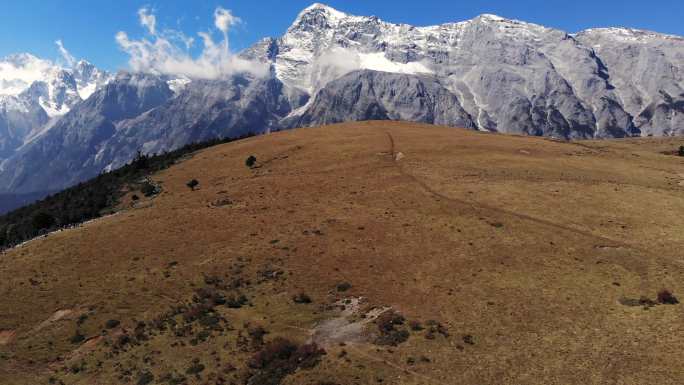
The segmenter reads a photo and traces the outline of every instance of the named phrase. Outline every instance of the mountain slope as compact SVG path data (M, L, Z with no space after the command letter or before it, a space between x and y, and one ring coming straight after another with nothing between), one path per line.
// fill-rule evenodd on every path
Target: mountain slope
M642 132L658 136L684 134L684 37L665 35L648 31L620 28L586 30L577 35L577 39L588 47L592 47L607 67L607 74L625 108L635 119L636 125Z
M305 90L314 95L330 81L352 70L363 69L418 75L433 75L446 87L458 95L468 114L476 118L477 127L483 130L540 135L557 135L568 138L617 137L637 134L629 115L623 109L602 71L601 61L594 53L563 31L486 14L469 21L426 27L417 27L387 23L377 18L348 15L317 3L302 12L284 36L275 42L276 47L265 51L274 67L276 76L288 86Z
M457 96L447 90L434 78L365 70L361 72L353 72L331 82L317 94L314 101L306 110L303 115L299 116L290 123L293 127L302 127L361 120L399 120L430 123L469 128L475 127L472 117L461 107Z
M194 141L345 121L377 119L405 120L471 128L476 130L571 139L618 138L637 136L669 136L683 133L684 39L650 32L621 29L588 30L572 35L560 30L486 14L464 22L422 27L389 23L376 17L352 16L318 3L303 10L281 38L266 38L240 54L241 58L270 65L271 74L261 79L244 73L210 81L147 74L167 83L174 94L151 109L126 111L126 118L117 121L94 141L78 132L92 132L91 123L68 116L50 118L50 111L77 108L84 117L99 113L85 111L92 106L86 102L59 104L66 96L83 95L85 84L100 84L108 77L82 61L62 77L71 88L47 87L45 83L36 83L35 95L61 95L45 110L39 102L13 99L1 102L23 112L4 113L0 108L0 157L12 158L0 162L0 193L29 193L64 187L130 161L137 152L164 152ZM87 165L83 172L73 170L78 163ZM51 175L50 181L41 180L37 175ZM59 132L45 134L57 126ZM67 136L81 141L62 140ZM39 123L40 130L30 128ZM43 174L32 174L39 168Z
M105 150L103 144L116 133L116 123L139 115L166 102L173 94L166 82L155 76L120 74L115 81L110 82L85 101L80 103L37 140L21 149L14 156L3 163L0 174L6 183L4 188L10 191L26 193L51 190L56 191L92 177L104 170L109 165L97 155Z
M682 158L661 153L684 144L683 138L650 138L569 143L540 138L488 134L444 127L388 122L366 122L274 133L207 149L152 177L164 190L155 199L127 200L125 212L36 240L0 256L0 315L0 382L18 385L44 383L51 377L68 384L185 382L317 384L334 379L335 383L448 384L603 384L608 382L679 384L683 335L675 327L683 321L682 305L649 304L664 287L682 299L683 285L681 214L684 210ZM272 357L274 352L296 360L306 358L306 365ZM312 347L305 342L314 341L328 353L320 357ZM278 336L301 346L296 355ZM254 169L244 166L249 155L257 156ZM185 184L195 177L200 185L193 191ZM387 309L406 317L404 323Z
M101 87L111 79L110 75L84 60L79 61L73 68L64 68L49 61L41 59L29 54L17 54L0 59L0 162L12 156L16 150L25 144L29 143L50 129L56 121L63 116L77 104L86 99L97 89Z

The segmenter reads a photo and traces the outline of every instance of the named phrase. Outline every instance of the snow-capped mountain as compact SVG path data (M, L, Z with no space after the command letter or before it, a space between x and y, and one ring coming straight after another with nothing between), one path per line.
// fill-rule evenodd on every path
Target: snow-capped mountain
M146 74L121 74L107 83L110 76L83 62L61 73L39 60L19 58L0 63L2 72L11 63L15 76L0 75L0 89L14 90L0 99L0 155L11 153L0 165L0 192L25 193L60 189L127 162L140 150L150 153L170 150L194 141L351 120L396 119L458 126L479 130L574 139L684 134L684 38L621 28L586 30L577 34L486 14L467 21L423 27L389 23L374 17L350 15L318 3L303 10L282 37L264 39L238 55L242 58L270 66L269 76L241 73L214 80ZM36 125L44 127L38 134L29 134ZM18 68L27 68L20 77Z
M54 122L112 78L109 74L96 68L91 64L82 60L72 68L64 68L50 61L41 59L29 54L10 55L0 61L0 161L9 156L19 147L30 142L50 128Z
M475 127L482 130L575 138L609 137L634 135L639 133L629 114L625 112L604 71L603 64L593 51L565 32L492 15L482 15L470 21L425 27L387 23L375 17L363 17L348 15L321 4L315 4L302 12L283 37L274 41L270 52L277 52L268 59L273 65L276 77L289 87L299 89L314 97L329 83L352 71L367 70L437 78L442 86L458 97L457 108L462 108L473 118ZM327 119L306 118L313 123L330 123ZM388 118L394 118L391 108Z

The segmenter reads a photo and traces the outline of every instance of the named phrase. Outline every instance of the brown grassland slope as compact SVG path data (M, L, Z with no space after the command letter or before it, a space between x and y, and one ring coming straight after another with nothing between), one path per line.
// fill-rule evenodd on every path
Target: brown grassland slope
M565 143L542 138L499 135L408 123L364 122L282 132L209 148L153 177L164 189L157 197L132 203L129 194L119 214L38 239L0 255L0 384L324 384L681 384L684 377L684 309L682 304L659 304L656 294L664 288L684 298L684 158L663 154L684 144L684 138L635 139ZM255 168L244 165L249 155L257 156ZM194 191L185 185L193 178L200 182Z

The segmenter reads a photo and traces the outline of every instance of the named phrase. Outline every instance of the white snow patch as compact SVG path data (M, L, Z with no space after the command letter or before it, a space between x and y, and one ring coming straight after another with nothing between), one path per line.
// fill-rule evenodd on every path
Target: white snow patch
M345 13L323 4L319 3L315 3L310 6L304 9L299 15L295 23L296 24L301 21L302 17L306 14L312 11L316 10L320 10L324 12L329 21L338 22L343 19L344 19L350 16Z
M43 97L39 97L39 102L40 106L44 109L48 116L52 118L53 117L61 116L69 112L69 107L65 104L60 105L62 106L57 106L53 103L50 102Z
M89 98L97 89L97 83L93 82L92 82L83 87L79 87L78 89L78 93L81 99L85 100Z
M191 81L191 80L185 77L181 78L178 78L167 81L167 83L172 92L177 96L180 94Z

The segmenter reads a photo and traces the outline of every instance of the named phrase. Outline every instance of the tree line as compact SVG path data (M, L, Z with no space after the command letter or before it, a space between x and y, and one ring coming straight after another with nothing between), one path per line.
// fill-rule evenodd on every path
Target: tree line
M252 136L253 133L234 138L219 138L201 142L192 143L173 151L150 155L139 152L131 162L115 170L101 174L96 177L49 196L43 199L0 216L0 250L6 249L38 236L63 228L67 228L111 213L124 194L125 186L143 191L151 191L147 176L171 166L184 156L202 149Z

